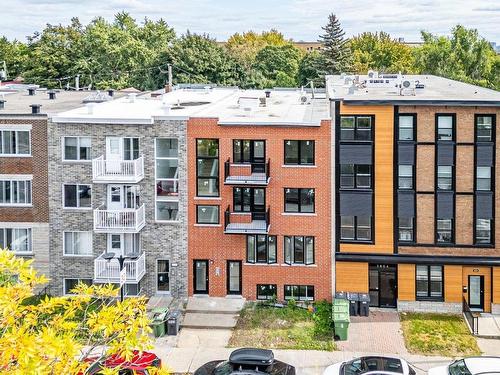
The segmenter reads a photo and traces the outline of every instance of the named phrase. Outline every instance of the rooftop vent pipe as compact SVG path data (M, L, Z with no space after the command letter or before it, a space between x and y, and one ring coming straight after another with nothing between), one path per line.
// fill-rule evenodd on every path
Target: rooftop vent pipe
M5 108L5 104L6 100L0 100L0 109L4 109Z
M108 89L108 95L111 97L115 96L114 95L114 90L112 89Z
M30 105L30 106L32 110L31 113L34 114L39 114L40 112L41 105L39 104L34 104Z
M30 96L34 96L36 93L36 88L32 87L30 87L26 90L28 90L28 95Z
M130 103L135 103L137 94L135 93L130 93L129 92L128 97Z
M271 92L271 90L265 90L265 96L266 98L270 98Z
M56 98L56 92L52 90L50 91L48 91L49 100L55 100Z
M86 105L87 109L87 113L91 115L95 113L94 112L95 103L87 103Z

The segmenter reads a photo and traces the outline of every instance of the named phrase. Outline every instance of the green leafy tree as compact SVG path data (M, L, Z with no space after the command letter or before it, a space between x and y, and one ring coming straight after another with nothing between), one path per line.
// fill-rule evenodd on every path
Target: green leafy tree
M0 37L0 62L5 61L7 69L7 79L9 80L14 79L22 74L25 65L28 58L28 48L25 44L13 39L12 43L6 37ZM0 66L0 69L4 67Z
M322 27L324 33L319 36L319 40L323 45L321 52L323 56L323 70L325 74L339 74L350 70L351 66L351 53L346 39L344 38L345 34L337 17L333 13L328 16L328 22L326 26Z
M322 67L324 64L323 60L323 56L320 52L315 50L305 54L300 62L298 72L298 84L301 86L308 85L312 81L316 87L324 87L325 83L324 75L322 71Z
M276 86L293 87L297 85L297 76L299 68L299 64L303 53L297 48L290 44L280 46L275 46L269 45L260 50L256 56L256 61L253 67L264 76L267 80L266 84Z
M387 72L394 72L413 73L415 69L414 66L414 58L412 48L391 37L388 33L383 32L377 33L365 32L349 40L349 45L353 59L352 70L356 73L365 73L370 69Z

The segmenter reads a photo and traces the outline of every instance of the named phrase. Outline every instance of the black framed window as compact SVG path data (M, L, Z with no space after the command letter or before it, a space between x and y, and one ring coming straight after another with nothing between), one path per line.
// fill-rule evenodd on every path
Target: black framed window
M453 219L449 218L444 219L440 218L438 218L436 222L436 239L438 243L452 243L453 241Z
M454 126L455 120L453 115L438 115L436 120L437 124L437 141L454 141Z
M353 164L340 164L340 189L353 189L357 188L362 189L367 189L371 188L372 174L371 165Z
M340 239L350 241L370 241L372 238L372 232L371 217L367 216L341 216Z
M91 185L75 184L65 184L63 188L63 203L64 208L91 208Z
M445 166L439 165L437 168L437 189L440 190L452 190L453 188L453 167L451 166Z
M65 279L64 280L64 287L63 294L66 295L71 295L73 294L73 290L78 286L78 284L82 283L88 286L90 286L94 283L92 279L83 279L71 278L67 278Z
M486 191L490 191L491 189L491 167L476 167L476 190Z
M284 163L287 165L314 165L315 161L315 142L312 140L284 140Z
M197 223L200 224L219 224L219 206L215 205L197 205Z
M265 300L276 299L277 297L277 285L275 284L257 284L257 291L256 295L258 300Z
M491 142L493 139L493 135L494 115L475 115L476 138L476 142Z
M314 301L314 286L308 285L284 285L284 299L287 300L291 300L291 299L299 301Z
M416 265L416 294L417 300L421 299L426 300L443 300L443 266L425 265Z
M246 188L234 187L233 190L233 208L234 212L251 212L258 211L259 208L264 210L265 204L265 188L256 188L250 187Z
M273 264L277 262L277 236L259 235L247 235L247 263L264 263Z
M236 163L250 163L251 161L251 141L249 140L233 140L233 162Z
M413 166L411 165L399 165L398 168L398 188L401 189L409 189L409 190L413 189Z
M314 264L315 260L314 247L314 236L284 236L284 258L286 264L305 264L307 265Z
M398 238L400 242L413 242L414 240L414 218L412 217L399 217L398 220L398 234L399 232Z
M492 220L490 219L476 219L475 230L475 243L478 244L491 244L492 242L492 232L491 234Z
M315 189L309 188L284 188L285 204L285 212L296 213L315 213Z
M196 139L197 147L196 151L197 161L197 196L215 197L219 196L219 139Z
M372 116L341 116L340 121L340 141L372 141Z
M398 140L401 141L413 141L414 139L414 125L415 117L412 115L399 115L399 131Z

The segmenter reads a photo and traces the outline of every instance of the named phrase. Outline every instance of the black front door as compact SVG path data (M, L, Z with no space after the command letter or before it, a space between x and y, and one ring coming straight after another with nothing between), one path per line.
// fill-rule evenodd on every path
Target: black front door
M369 265L369 283L370 305L376 307L387 307L391 308L396 307L397 291L396 292L397 285L396 266L392 265Z
M252 173L264 173L265 171L265 141L261 140L257 141L252 141Z
M193 274L194 276L194 282L193 284L194 294L209 294L209 264L208 260L195 260L193 266L194 270Z
M476 275L469 275L468 282L468 294L469 300L468 302L471 309L480 310L484 310L484 276Z
M233 208L234 212L245 212L252 213L252 219L257 220L262 220L265 216L265 188L243 187L233 187Z
M242 261L232 261L228 260L227 263L227 294L241 295L242 283Z

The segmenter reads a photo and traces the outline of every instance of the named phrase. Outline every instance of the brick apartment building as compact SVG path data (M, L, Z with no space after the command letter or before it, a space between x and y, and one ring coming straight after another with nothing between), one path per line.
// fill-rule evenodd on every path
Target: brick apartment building
M461 312L464 301L474 310L500 312L500 254L498 247L500 225L494 214L499 211L497 196L497 120L500 113L500 93L490 90L434 76L405 76L396 88L397 76L372 73L371 77L333 76L327 78L327 87L335 120L335 180L335 245L336 251L335 290L369 293L372 306L389 307L414 311Z

